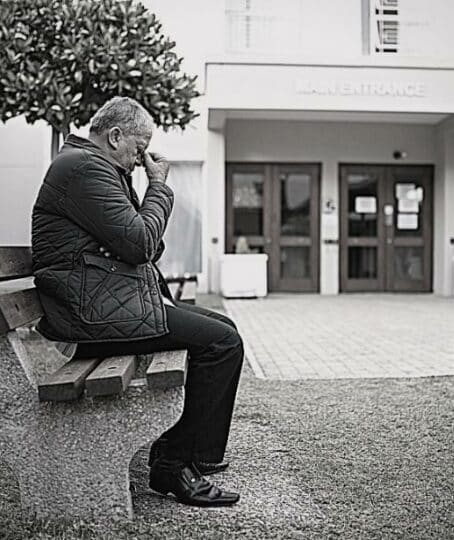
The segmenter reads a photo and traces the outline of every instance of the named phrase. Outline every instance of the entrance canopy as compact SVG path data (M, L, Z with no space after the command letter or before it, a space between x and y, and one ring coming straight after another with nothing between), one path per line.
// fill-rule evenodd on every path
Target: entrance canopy
M422 113L381 112L361 111L336 111L290 110L286 109L280 110L232 109L216 109L210 108L208 118L208 128L215 130L223 129L226 120L286 120L290 121L325 122L353 122L376 123L409 124L437 125L438 124L451 116L450 114Z

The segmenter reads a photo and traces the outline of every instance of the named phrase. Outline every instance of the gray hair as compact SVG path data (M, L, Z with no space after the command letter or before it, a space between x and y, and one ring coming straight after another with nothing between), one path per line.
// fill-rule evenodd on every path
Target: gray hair
M90 131L98 135L109 129L116 126L121 128L125 135L138 135L147 132L152 132L154 125L151 115L140 103L133 99L128 97L114 97L105 103L96 113L91 120Z

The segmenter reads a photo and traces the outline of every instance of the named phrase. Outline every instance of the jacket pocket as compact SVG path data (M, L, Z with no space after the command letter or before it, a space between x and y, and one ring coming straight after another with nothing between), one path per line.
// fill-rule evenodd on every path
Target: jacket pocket
M89 324L121 323L143 319L145 313L145 309L143 297L144 293L144 279L138 274L139 270L135 267L122 262L85 252L82 257L82 283L80 307L80 315L82 320Z

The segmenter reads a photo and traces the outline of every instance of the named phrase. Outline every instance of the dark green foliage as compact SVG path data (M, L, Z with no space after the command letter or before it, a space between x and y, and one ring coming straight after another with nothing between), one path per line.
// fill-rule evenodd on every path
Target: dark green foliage
M196 115L190 106L191 99L199 95L195 87L195 78L180 72L181 59L174 52L175 43L161 33L161 23L143 5L132 0L0 0L0 119L4 122L13 117L23 114L29 124L43 118L58 131L67 133L72 122L77 128L87 123L95 111L108 99L116 95L134 97L146 107L158 125L166 129L172 126L179 126L183 129Z

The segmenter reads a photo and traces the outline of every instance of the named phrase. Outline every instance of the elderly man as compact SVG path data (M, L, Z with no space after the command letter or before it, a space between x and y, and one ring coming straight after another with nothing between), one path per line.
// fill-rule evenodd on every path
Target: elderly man
M172 349L189 349L189 363L183 414L177 423L152 445L150 456L150 487L159 493L172 494L182 503L198 506L224 506L236 503L240 495L219 489L202 476L223 470L228 466L223 460L243 357L243 344L233 322L221 314L174 301L155 263L165 249L162 239L173 205L173 192L165 183L170 165L161 155L146 152L152 136L153 121L148 112L135 100L117 97L106 103L92 118L88 140L69 134L62 149L48 170L33 210L32 245L35 280L45 314L37 329L48 339L66 343L68 356L80 359L118 355L143 354ZM141 204L132 186L131 174L135 166L143 166L149 182Z

